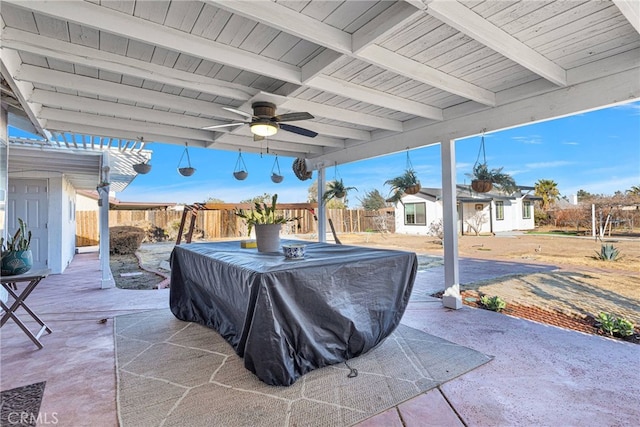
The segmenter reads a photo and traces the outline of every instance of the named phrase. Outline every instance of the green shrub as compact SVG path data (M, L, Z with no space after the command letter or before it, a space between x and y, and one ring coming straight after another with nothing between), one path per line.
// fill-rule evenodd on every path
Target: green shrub
M599 253L596 250L597 259L605 261L615 261L619 258L620 254L619 250L614 247L613 244L603 244Z
M485 308L489 310L499 312L506 308L506 303L503 299L498 296L489 297L487 296L482 296L480 300L481 305Z
M117 226L109 229L110 237L110 254L133 254L140 246L145 236L145 231L141 228L129 226Z
M634 332L634 326L632 322L623 318L620 318L605 312L600 312L596 319L596 322L599 329L601 331L612 336L625 337L632 335Z

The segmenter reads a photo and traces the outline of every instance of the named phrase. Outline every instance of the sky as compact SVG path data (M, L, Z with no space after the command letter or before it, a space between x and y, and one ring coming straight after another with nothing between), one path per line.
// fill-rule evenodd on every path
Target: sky
M501 131L484 134L486 158L489 168L504 167L503 172L510 174L518 185L532 186L541 178L555 181L562 196L569 196L581 189L590 193L610 195L640 185L640 101ZM155 142L144 147L153 151L151 173L137 176L124 191L116 194L117 198L124 201L194 203L216 198L228 203L237 202L267 193L277 193L279 202L307 202L308 187L318 178L315 170L312 179L301 182L292 171L293 158L279 156L278 161L284 180L276 185L270 178L276 156L266 154L242 153L249 175L243 182L232 177L239 152L223 151L189 147L191 164L197 171L190 177L182 177L176 170L185 147ZM346 186L356 187L357 191L348 192L349 207L358 207L360 199L370 190L377 189L385 196L391 191L384 181L402 174L406 166L407 151L390 155L326 168L326 179L342 178ZM441 187L440 144L422 148L410 150L409 157L423 187ZM464 174L470 172L478 158L481 136L456 140L457 184L470 184L470 179ZM186 166L186 156L180 166Z

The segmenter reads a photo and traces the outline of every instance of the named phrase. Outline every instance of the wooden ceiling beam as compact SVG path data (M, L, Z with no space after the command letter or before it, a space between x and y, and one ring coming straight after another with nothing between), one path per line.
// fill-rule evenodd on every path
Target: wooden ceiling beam
M466 35L535 73L559 86L567 86L566 72L563 68L482 17L464 5L455 0L433 0L428 3L427 13L444 23Z

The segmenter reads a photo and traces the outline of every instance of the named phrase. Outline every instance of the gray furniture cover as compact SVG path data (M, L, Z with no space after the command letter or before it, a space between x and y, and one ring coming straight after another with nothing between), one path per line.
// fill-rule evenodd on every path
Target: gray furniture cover
M196 322L216 330L232 345L238 355L244 358L244 365L266 383L273 385L291 385L302 375L316 368L339 363L367 352L391 333L399 323L409 300L417 269L416 253L320 243L308 243L304 260L286 260L282 253L260 253L255 249L241 249L238 241L229 242L199 243L176 246L171 255L170 307L177 319Z

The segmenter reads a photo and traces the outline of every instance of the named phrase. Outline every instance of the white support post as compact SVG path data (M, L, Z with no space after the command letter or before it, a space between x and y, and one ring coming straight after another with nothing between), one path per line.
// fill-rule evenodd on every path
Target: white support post
M443 222L444 240L443 238L444 250L444 258L445 290L443 298L443 306L447 308L458 309L462 308L462 301L459 288L458 241L457 224L458 220L457 209L457 195L455 177L455 140L441 141L442 184Z
M326 241L326 223L327 225L326 210L324 204L321 203L324 194L325 184L325 167L321 165L318 169L317 189L318 209L318 241L325 243Z
M98 188L99 202L99 218L100 222L99 227L100 234L99 247L101 266L101 289L113 288L115 284L110 267L110 259L109 252L110 248L109 235L109 185ZM109 154L105 152L103 156L102 168L100 176L101 183L105 182L109 182Z

